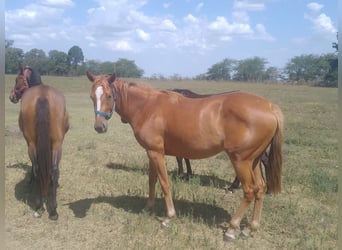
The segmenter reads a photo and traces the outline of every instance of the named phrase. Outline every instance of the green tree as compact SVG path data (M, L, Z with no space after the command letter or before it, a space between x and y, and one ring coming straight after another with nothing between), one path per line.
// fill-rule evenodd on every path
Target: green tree
M326 62L327 66L324 71L323 80L317 84L320 86L329 87L338 87L338 59L337 55L333 53L328 53L330 54L323 55L321 59L322 60Z
M234 79L240 81L251 81L255 82L256 81L261 81L265 79L265 66L267 62L266 59L258 57L252 57L254 58L249 58L242 60L239 61L235 69L236 72L234 76Z
M77 75L79 74L78 70L78 66L83 64L84 60L84 57L82 49L78 46L75 45L71 47L68 52L68 60L70 65L72 69L72 73L73 75Z
M322 82L326 77L328 73L334 68L333 62L329 61L337 57L333 54L328 54L319 56L317 55L310 54L308 55L303 55L297 56L291 59L286 65L284 70L288 77L289 81L297 81L312 82L316 84L318 83L322 84Z
M275 67L271 67L267 68L267 69L264 74L264 80L269 81L270 81L274 82L278 80L278 74L279 76L278 69Z
M10 74L14 74L18 73L19 69L19 63L23 61L24 55L24 54L23 50L19 48L8 47L6 48L5 49L5 73Z
M134 61L132 60L130 60L121 58L116 62L114 64L114 70L118 76L119 77L125 77L140 78L144 73L144 71L142 69L138 68Z
M58 75L67 75L69 71L68 56L65 52L60 51L56 50L52 50L48 52L49 66L49 74Z
M99 70L101 74L111 74L114 70L114 62L106 61L99 64Z
M84 64L87 70L91 72L96 75L101 74L100 69L100 62L99 62L95 60L87 60Z
M213 65L209 68L206 74L208 80L230 80L233 67L236 61L231 59L226 58L220 62Z
M40 49L35 49L32 49L24 54L24 65L28 65L31 67L36 69L39 73L43 75L48 73L48 59L44 51Z

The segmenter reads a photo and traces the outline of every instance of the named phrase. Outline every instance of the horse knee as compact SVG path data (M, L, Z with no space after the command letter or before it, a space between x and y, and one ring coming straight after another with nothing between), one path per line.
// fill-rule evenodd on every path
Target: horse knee
M244 198L248 203L252 202L255 197L255 193L253 189L251 188L247 189L249 190L244 190Z

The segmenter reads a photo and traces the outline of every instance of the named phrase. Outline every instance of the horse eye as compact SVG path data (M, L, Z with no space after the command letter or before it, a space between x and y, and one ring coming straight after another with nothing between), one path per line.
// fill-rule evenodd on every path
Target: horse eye
M111 95L107 95L107 99L111 99L112 96Z

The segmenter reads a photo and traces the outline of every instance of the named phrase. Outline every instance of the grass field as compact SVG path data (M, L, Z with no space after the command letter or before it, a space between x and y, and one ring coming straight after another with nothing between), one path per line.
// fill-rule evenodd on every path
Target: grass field
M191 161L195 175L188 183L176 179L176 161L174 157L166 157L167 164L177 216L171 223L171 228L161 229L159 220L165 215L165 203L158 183L156 215L148 215L139 213L145 204L148 194L147 157L143 149L138 145L129 126L121 123L117 114L109 122L109 131L105 134L97 134L93 128L94 117L92 103L89 97L90 83L86 78L41 77L44 82L65 92L70 118L70 129L64 141L58 193L58 211L60 216L58 222L50 221L46 213L39 219L33 218L33 211L29 204L30 194L29 176L31 165L27 153L27 146L17 124L19 104L12 104L6 98L5 113L5 151L6 225L6 249L194 249L337 249L337 89L271 84L192 81L151 81L147 83L159 89L176 88L187 88L199 93L211 93L235 90L242 90L258 94L272 101L280 106L285 116L283 192L276 196L267 196L265 200L260 230L253 238L242 239L227 243L222 240L222 227L235 212L242 196L241 189L233 194L226 194L224 188L230 185L234 177L234 171L226 156L222 153L207 159ZM13 85L15 76L6 75L6 97ZM252 208L242 221L242 225L247 224Z

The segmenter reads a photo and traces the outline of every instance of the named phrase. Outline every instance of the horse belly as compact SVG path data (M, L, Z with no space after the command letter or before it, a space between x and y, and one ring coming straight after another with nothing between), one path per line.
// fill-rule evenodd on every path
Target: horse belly
M192 159L200 159L209 157L217 154L223 150L224 143L222 137L215 135L217 136L199 136L189 137L183 136L179 138L165 138L165 154L168 155L177 156Z

